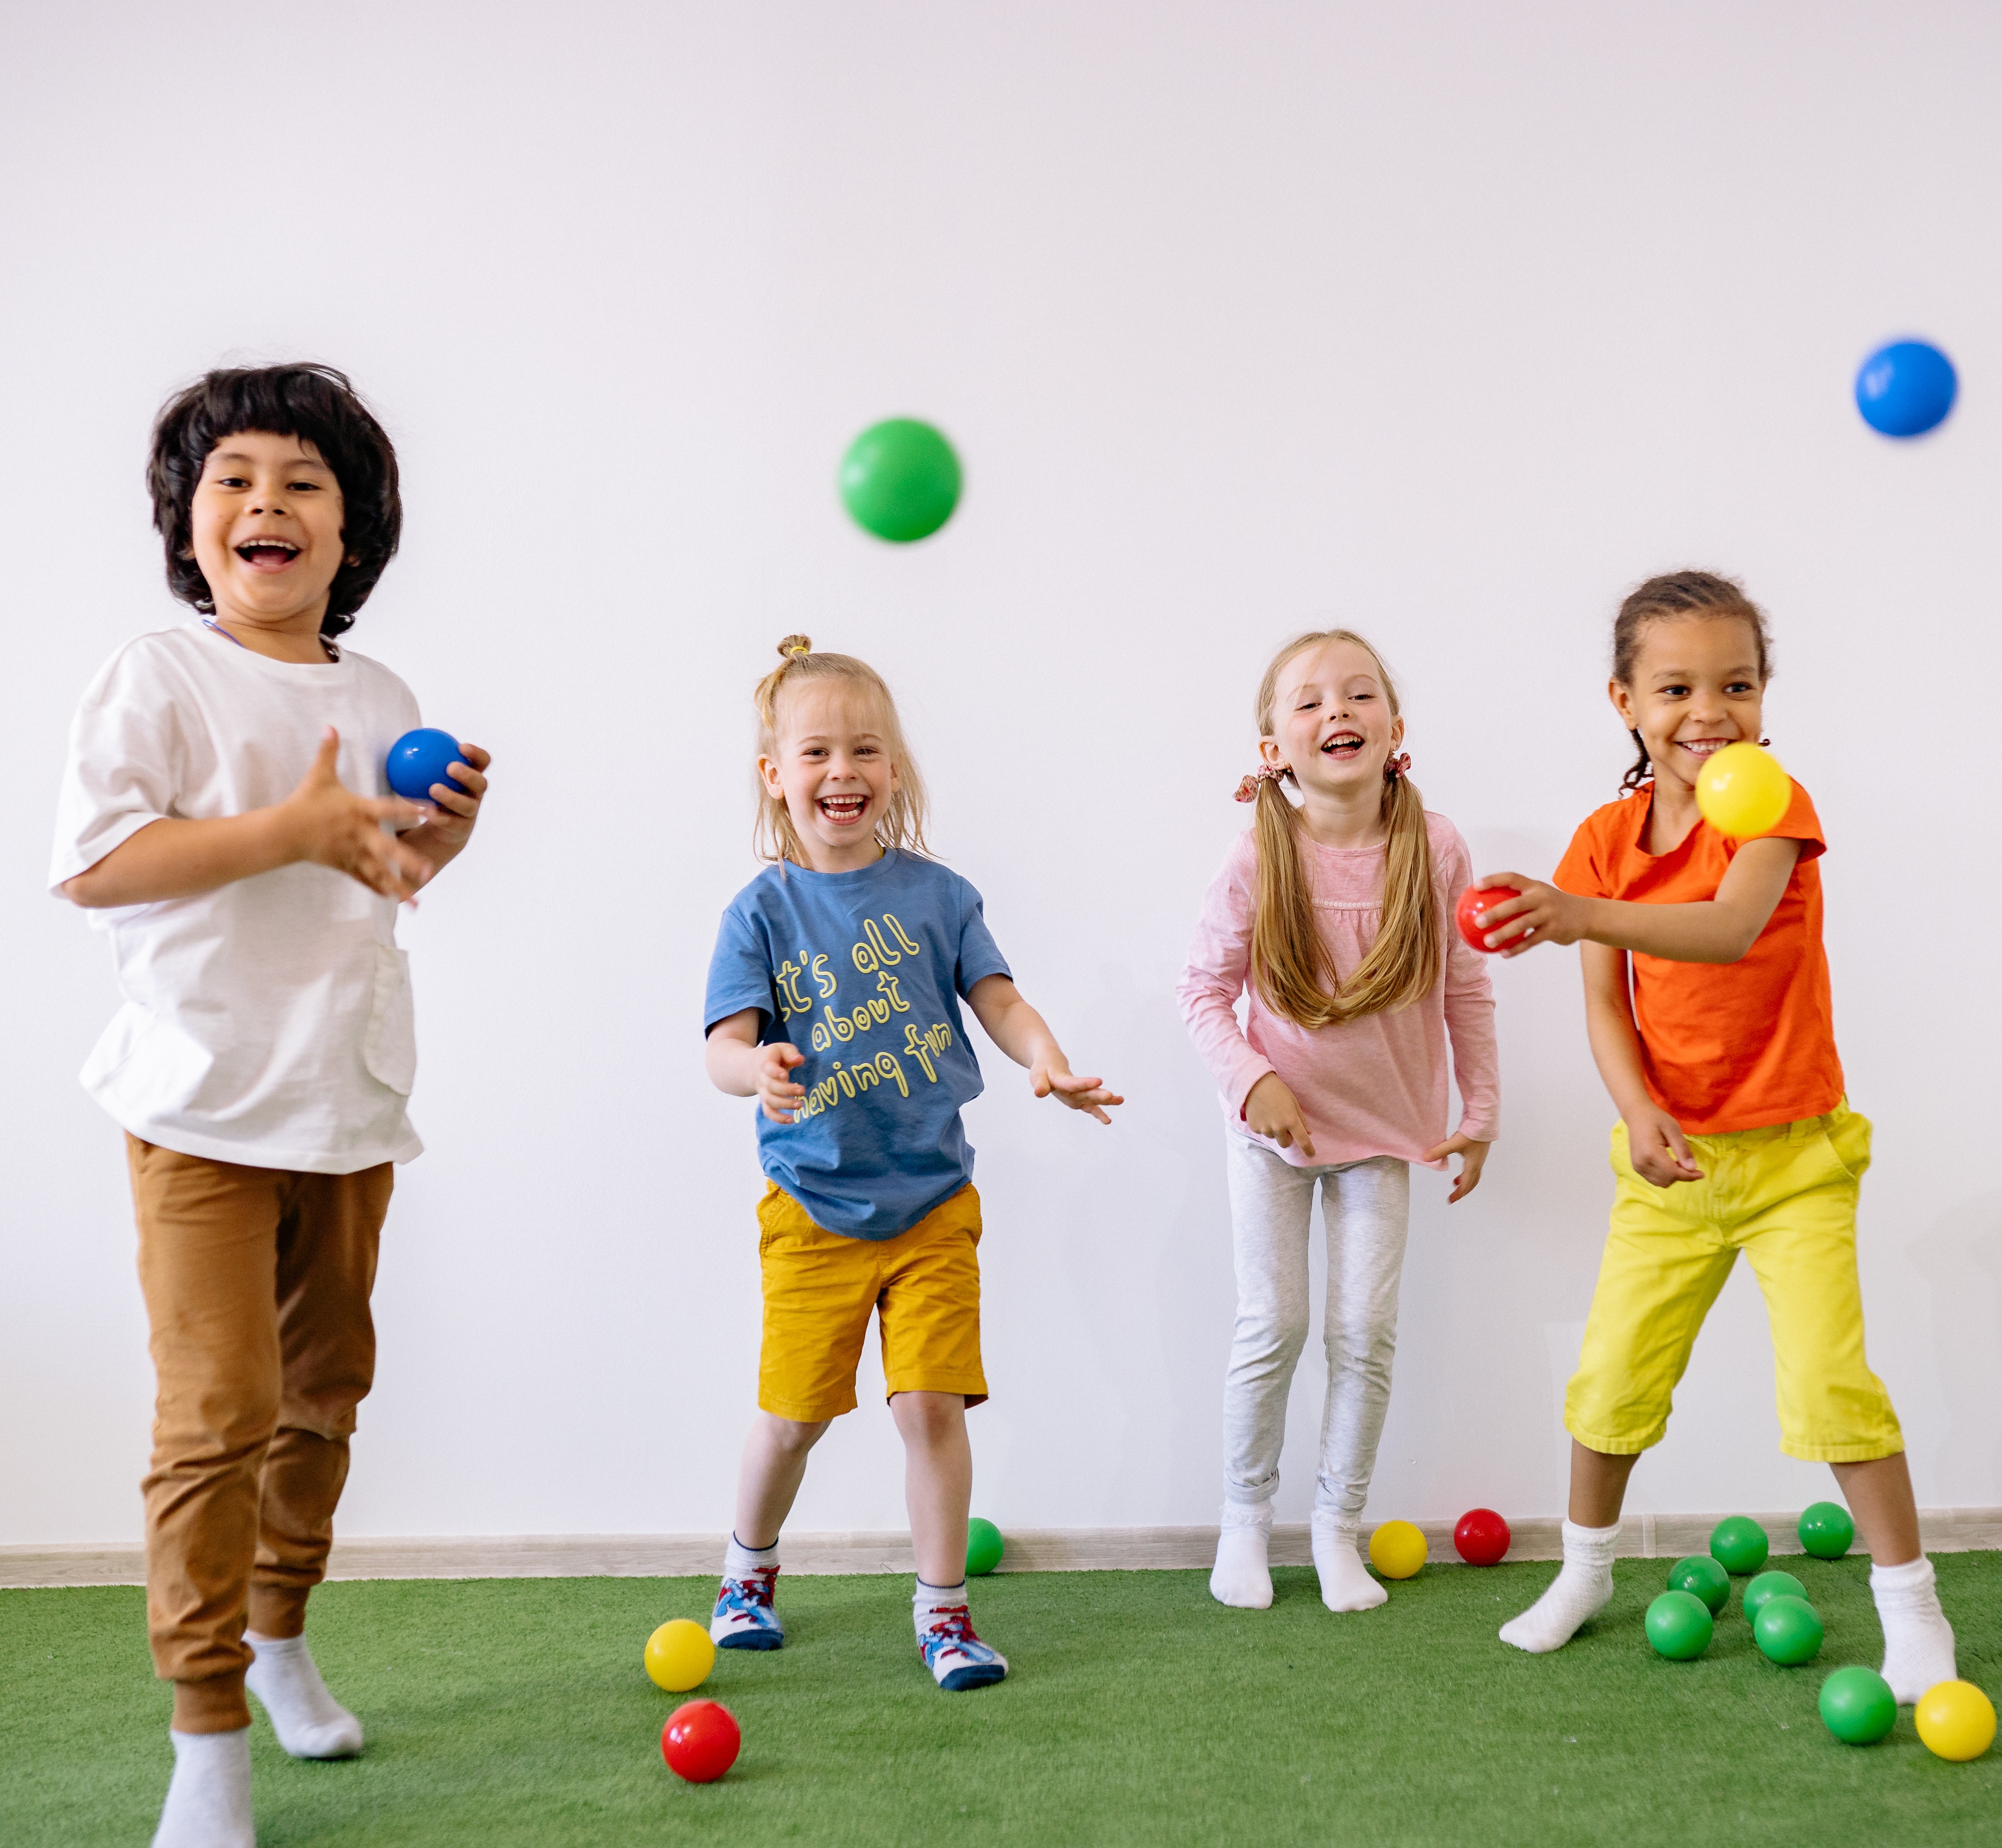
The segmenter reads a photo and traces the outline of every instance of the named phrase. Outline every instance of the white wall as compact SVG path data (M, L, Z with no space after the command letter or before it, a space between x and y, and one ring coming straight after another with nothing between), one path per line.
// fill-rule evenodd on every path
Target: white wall
M173 621L139 482L148 418L167 390L218 361L316 355L351 370L402 445L409 538L354 636L415 686L431 718L492 746L497 787L476 846L410 920L424 1062L415 1110L431 1151L400 1177L378 1295L382 1357L344 1520L358 1535L720 1530L753 1392L758 1313L748 1107L706 1087L698 1058L702 983L717 912L748 875L748 692L789 629L878 662L898 690L952 861L979 885L1027 994L1132 1100L1109 1132L1035 1104L997 1054L971 1123L987 1206L985 1348L995 1398L975 1417L979 1510L1018 1525L1199 1522L1216 1501L1219 1381L1233 1308L1216 1109L1170 995L1199 894L1235 828L1256 674L1282 633L1338 617L1375 635L1407 679L1415 778L1488 864L1547 870L1627 756L1602 695L1610 608L1640 576L1692 561L1744 574L1777 627L1770 732L1821 807L1839 1028L1855 1101L1878 1124L1862 1244L1872 1356L1904 1415L1922 1504L2002 1505L2002 1190L1996 1178L1995 744L2002 288L1991 228L2002 161L2002 15L1967 4L964 5L424 5L255 15L129 1L13 12L0 46L0 547L9 563L0 886L0 1543L134 1535L151 1393L118 1136L72 1077L114 1002L103 943L40 889L68 714L92 669L128 634ZM1420 1177L1397 1386L1372 1510L1421 1517L1561 1505L1559 1394L1589 1300L1608 1196L1606 1104L1584 1046L1572 951L1498 969L1506 1128L1478 1195L1448 1213L1438 1179ZM1701 1341L1671 1437L1635 1479L1635 1510L1787 1506L1824 1492L1826 1473L1778 1456L1763 1316L1741 1273ZM967 498L939 539L898 551L846 525L831 478L856 429L902 411L936 419L963 448ZM1962 369L1962 405L1935 438L1898 447L1864 430L1847 397L1862 353L1908 330L1941 340ZM902 1525L895 1437L868 1386L817 1461L795 1522L808 1529ZM1282 1514L1306 1508L1319 1369L1303 1367Z

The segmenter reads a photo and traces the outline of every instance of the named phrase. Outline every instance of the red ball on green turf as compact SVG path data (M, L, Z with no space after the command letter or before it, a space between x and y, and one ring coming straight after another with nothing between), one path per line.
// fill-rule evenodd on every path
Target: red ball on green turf
M1805 1599L1785 1594L1769 1598L1753 1623L1754 1639L1761 1652L1776 1664L1789 1666L1799 1665L1813 1659L1822 1644L1824 1631L1821 1620Z
M1666 1584L1670 1589L1685 1591L1701 1599L1713 1615L1721 1610L1729 1597L1730 1581L1728 1574L1718 1561L1707 1554L1688 1557L1677 1560L1669 1571Z
M1465 1562L1483 1567L1498 1564L1506 1554L1512 1536L1506 1520L1495 1511L1477 1508L1464 1514L1456 1525L1453 1538L1456 1549Z
M661 1752L668 1766L685 1781L704 1783L719 1780L734 1764L741 1744L738 1725L726 1708L713 1700L699 1700L684 1703L668 1718L661 1735Z
M1880 1674L1862 1665L1850 1665L1835 1670L1823 1681L1818 1700L1820 1714L1832 1734L1844 1742L1859 1745L1871 1744L1889 1735L1896 1724L1897 1704L1892 1689Z
M1645 1615L1644 1627L1648 1639L1658 1654L1673 1661L1689 1660L1702 1654L1711 1641L1714 1628L1711 1612L1702 1599L1687 1591L1673 1590L1663 1592L1651 1602Z
M1810 1555L1825 1559L1839 1558L1846 1553L1854 1539L1854 1523L1847 1508L1831 1501L1813 1504L1801 1515L1797 1534L1805 1550Z
M1746 1587L1741 1602L1743 1613L1748 1622L1755 1622L1760 1611L1775 1595L1788 1595L1807 1601L1806 1587L1795 1576L1781 1570L1763 1571L1753 1578Z
M1767 1536L1756 1522L1746 1516L1733 1516L1720 1522L1713 1530L1708 1550L1728 1573L1739 1576L1757 1572L1763 1565L1770 1551Z

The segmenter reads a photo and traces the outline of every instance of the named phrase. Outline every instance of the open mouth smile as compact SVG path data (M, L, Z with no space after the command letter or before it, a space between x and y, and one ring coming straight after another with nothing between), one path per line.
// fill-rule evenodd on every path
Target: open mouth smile
M1676 741L1678 748L1704 758L1737 741L1725 738L1703 738Z
M253 570L266 572L277 572L286 568L300 555L301 548L291 542L274 536L260 536L246 541L233 548L237 556Z
M816 807L823 818L834 826L843 828L852 826L860 822L868 805L867 796L842 794L822 797L816 800Z
M1342 730L1332 734L1320 748L1321 754L1341 761L1350 760L1358 755L1363 748L1364 741L1360 734L1352 730Z

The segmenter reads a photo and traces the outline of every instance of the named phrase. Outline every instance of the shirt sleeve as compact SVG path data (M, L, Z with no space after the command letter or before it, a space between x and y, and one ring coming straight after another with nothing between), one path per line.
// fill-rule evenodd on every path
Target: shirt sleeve
M1790 804L1778 825L1768 830L1764 838L1792 839L1801 842L1797 865L1819 857L1826 852L1826 844L1815 809L1806 790L1797 782L1792 782Z
M1445 1016L1451 1046L1454 1080L1463 1106L1459 1133L1476 1141L1492 1141L1498 1133L1500 1088L1498 1052L1488 960L1466 943L1450 920L1453 897L1473 884L1474 876L1470 853L1456 829L1442 858L1445 915L1442 921L1446 954L1443 999Z
M1573 895L1603 898L1613 896L1601 861L1599 832L1594 825L1596 815L1580 824L1550 881L1559 889Z
M72 721L65 772L58 798L55 837L49 877L52 892L98 863L152 822L172 815L187 770L185 743L179 715L168 690L144 671L133 650L127 649L107 663L85 692Z
M1231 1109L1241 1118L1250 1089L1274 1067L1250 1044L1236 1016L1236 1003L1247 982L1253 903L1251 882L1254 851L1241 842L1233 849L1207 891L1177 994L1186 1028Z
M984 902L979 891L963 879L959 881L961 913L954 982L961 998L968 998L974 986L989 975L1012 976L1012 972L984 919Z
M720 1021L748 1009L759 1009L761 1037L778 1015L771 958L762 935L741 901L732 905L723 916L709 972L704 1008L705 1036Z

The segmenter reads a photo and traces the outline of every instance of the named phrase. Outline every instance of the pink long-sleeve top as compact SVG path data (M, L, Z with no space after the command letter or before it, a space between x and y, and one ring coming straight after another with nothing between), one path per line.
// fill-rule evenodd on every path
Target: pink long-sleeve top
M1446 817L1425 811L1445 952L1440 979L1419 1002L1311 1030L1272 1013L1252 987L1243 1026L1235 1009L1247 985L1256 873L1255 834L1249 830L1234 843L1208 891L1178 994L1186 1026L1217 1082L1229 1128L1299 1166L1335 1164L1386 1156L1418 1162L1447 1136L1449 1053L1463 1106L1459 1133L1485 1142L1498 1133L1499 1087L1492 993L1483 958L1464 943L1450 922L1458 896L1474 878L1463 839ZM1369 949L1379 926L1387 848L1341 849L1323 846L1299 836L1322 937L1340 974L1352 973ZM1243 1118L1247 1095L1261 1077L1275 1071L1298 1099L1315 1147L1314 1158L1252 1134Z

